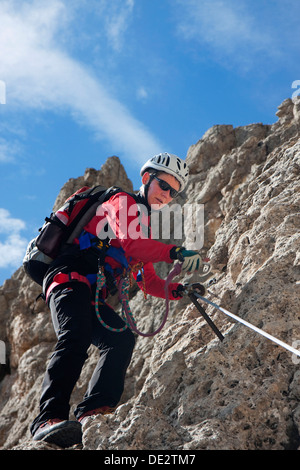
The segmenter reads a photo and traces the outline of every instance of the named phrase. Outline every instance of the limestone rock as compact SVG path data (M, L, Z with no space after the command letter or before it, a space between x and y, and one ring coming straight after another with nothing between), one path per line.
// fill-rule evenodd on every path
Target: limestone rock
M195 308L185 299L171 304L170 314L163 331L152 339L139 336L127 376L126 385L120 405L114 414L88 419L83 428L83 449L134 450L138 449L181 450L269 450L298 449L300 445L300 389L299 358L267 339L250 330L209 306L206 310L225 336L221 343ZM278 109L278 121L273 125L253 124L237 128L225 125L213 126L188 152L187 161L191 168L191 183L181 203L204 204L204 252L208 252L214 271L215 283L209 287L208 297L232 312L289 344L300 348L299 326L300 318L300 214L300 99L285 101ZM5 341L10 365L0 377L0 445L2 449L54 449L43 443L33 443L27 428L38 411L39 394L45 366L55 342L49 312L42 301L34 302L39 290L24 274L21 267L0 289L0 312L1 340ZM56 208L68 194L85 184L117 184L131 191L132 187L118 159L111 157L99 171L88 169L84 176L68 181L55 202ZM139 329L144 332L152 331L158 327L163 317L165 306L163 299L145 298L138 291L130 301ZM90 354L72 397L72 405L80 400L97 359L92 347ZM165 266L156 266L165 277L168 271ZM198 278L187 275L184 280Z
M72 178L63 186L54 204L54 210L57 210L68 197L83 186L90 186L101 185L108 187L115 185L120 187L126 191L132 192L133 190L132 182L128 178L124 168L117 156L109 157L98 172L95 168L87 168L84 175L82 177Z

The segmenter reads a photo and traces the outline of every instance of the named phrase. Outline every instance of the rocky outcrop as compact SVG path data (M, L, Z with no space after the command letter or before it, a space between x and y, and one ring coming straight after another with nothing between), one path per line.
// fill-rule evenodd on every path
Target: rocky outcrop
M87 420L83 429L83 449L135 450L140 449L192 450L211 449L271 450L298 449L300 445L300 389L299 358L211 307L204 307L224 335L224 341L220 342L195 308L185 299L173 303L167 323L161 333L152 339L139 336L127 377L126 386L120 405L114 414ZM204 245L202 251L210 257L214 270L215 283L210 285L207 296L232 312L286 342L300 348L299 324L300 300L300 139L300 100L285 100L277 110L278 121L272 125L254 124L236 128L226 125L213 126L188 152L187 161L191 169L191 182L182 203L204 204ZM43 449L56 448L42 443L32 443L27 426L37 413L41 382L45 367L55 341L48 310L42 301L34 301L40 291L24 274L21 267L0 289L0 339L5 342L10 366L2 367L0 390L0 445L2 449ZM112 156L99 171L88 169L83 177L67 182L56 202L56 206L71 192L85 184L118 184L130 191L132 187L119 160ZM141 292L137 292L130 302L140 331L148 331L160 325L165 306L161 299L144 299ZM93 348L72 397L73 404L80 400L97 359ZM165 277L167 268L158 266ZM194 274L183 280L197 279Z

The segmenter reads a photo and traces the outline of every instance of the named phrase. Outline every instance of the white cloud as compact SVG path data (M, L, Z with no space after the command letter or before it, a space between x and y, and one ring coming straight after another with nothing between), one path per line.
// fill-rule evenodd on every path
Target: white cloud
M19 267L24 257L28 241L23 238L17 234L11 234L6 238L4 242L0 241L0 268L14 267L15 268Z
M9 143L4 139L0 137L0 162L2 163L13 162L17 153L18 149L18 145L11 142Z
M114 50L119 51L123 48L123 38L124 34L128 27L130 22L130 18L134 7L134 0L122 0L122 2L116 2L114 3L106 0L106 5L110 10L110 14L106 15L105 22L105 28L107 36Z
M148 97L148 92L145 88L145 87L142 86L138 88L136 95L137 95L137 99L143 102L146 102Z
M61 0L56 0L23 2L11 0L0 2L1 27L0 32L0 78L6 82L7 106L16 106L22 109L48 109L70 113L78 122L92 128L98 137L109 142L113 153L124 153L127 157L142 161L151 154L161 150L161 145L153 135L129 111L125 106L112 96L88 67L71 57L59 44L58 40L72 19L73 11ZM125 20L133 7L133 1L127 1L124 7L122 21L120 12L119 27L110 33L114 36L116 45L125 26Z
M6 209L0 208L0 234L1 238L0 243L0 268L14 267L18 267L21 263L25 253L28 241L22 237L20 233L26 227L25 222L20 219L15 218L11 217L11 214Z
M284 39L287 33L286 28L293 20L288 11L284 11L284 21L282 13L282 5L276 0L275 5L252 2L228 0L201 0L177 0L176 4L179 9L177 13L178 33L185 39L196 43L200 54L199 45L212 52L215 58L230 66L239 67L245 70L254 66L260 59L267 66L272 62L280 61L286 52L286 45Z

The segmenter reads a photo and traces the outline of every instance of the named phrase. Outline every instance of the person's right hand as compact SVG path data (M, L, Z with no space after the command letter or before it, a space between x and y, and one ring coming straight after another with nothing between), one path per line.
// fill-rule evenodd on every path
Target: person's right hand
M191 250L187 250L183 247L176 247L171 249L170 253L170 257L173 259L177 259L183 263L182 267L182 271L187 272L192 272L198 270L199 270L203 263L202 259L199 253L195 251Z

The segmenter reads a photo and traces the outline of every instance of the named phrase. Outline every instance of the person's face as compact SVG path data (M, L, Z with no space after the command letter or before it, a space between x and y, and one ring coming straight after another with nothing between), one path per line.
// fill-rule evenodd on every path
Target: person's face
M170 189L164 191L160 186L161 182L157 180L161 180L167 183L172 188L176 191L179 191L180 187L180 184L177 179L173 176L166 173L159 173L156 177L152 179L151 183L148 190L148 197L147 197L149 206L156 205L157 208L160 209L172 201L172 197L170 193ZM143 174L142 180L143 184L147 184L150 178L150 174L147 172Z

